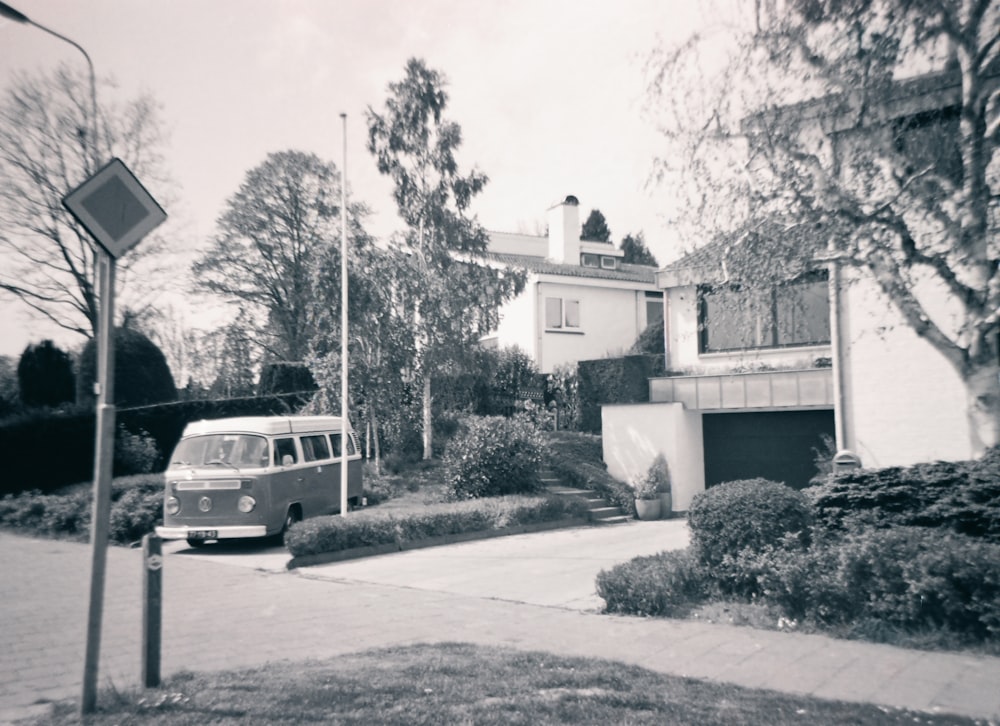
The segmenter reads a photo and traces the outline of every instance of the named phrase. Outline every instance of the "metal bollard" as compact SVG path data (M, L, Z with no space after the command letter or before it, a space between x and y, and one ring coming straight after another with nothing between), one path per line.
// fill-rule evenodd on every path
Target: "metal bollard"
M147 534L142 539L143 562L143 619L142 642L142 675L145 688L155 688L160 686L161 682L160 666L161 658L162 604L162 573L163 563L161 538L153 534Z

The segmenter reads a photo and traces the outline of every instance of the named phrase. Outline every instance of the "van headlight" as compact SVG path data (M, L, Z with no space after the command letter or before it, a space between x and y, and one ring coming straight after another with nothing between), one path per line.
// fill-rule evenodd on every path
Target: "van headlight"
M238 508L240 512L247 513L252 512L256 505L256 501L252 496L244 495L238 499Z
M181 507L179 499L174 496L168 496L165 502L165 510L168 515L175 515L179 513Z

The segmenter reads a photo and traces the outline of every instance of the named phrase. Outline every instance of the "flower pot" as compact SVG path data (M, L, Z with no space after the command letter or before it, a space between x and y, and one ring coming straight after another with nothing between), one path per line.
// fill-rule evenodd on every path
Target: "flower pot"
M655 499L635 499L636 512L639 519L645 521L658 519L660 515L660 508L661 504L659 498Z
M672 495L669 491L665 493L660 493L659 497L660 505L660 518L664 519L668 519L672 517Z

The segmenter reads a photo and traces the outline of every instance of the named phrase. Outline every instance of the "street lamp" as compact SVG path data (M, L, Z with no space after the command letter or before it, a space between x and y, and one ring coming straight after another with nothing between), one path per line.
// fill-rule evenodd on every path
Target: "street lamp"
M107 552L108 511L110 503L111 458L113 454L114 413L113 398L113 297L115 269L114 261L108 253L96 248L99 269L98 292L100 302L98 360L98 393L96 417L96 436L94 476L94 511L91 541L91 575L86 644L81 703L81 713L86 714L95 710L101 629L103 614L103 597ZM83 47L71 39L34 21L0 0L0 17L35 27L73 46L83 55L88 64L91 101L91 144L93 151L92 168L84 173L92 173L97 169L98 149L96 87L94 67L91 59Z
M33 26L73 46L84 56L88 66L91 103L91 121L92 143L94 150L93 171L97 166L97 150L98 136L97 132L98 122L97 117L96 84L94 67L91 58L84 48L71 39L43 25L32 20L22 13L0 0L0 18L5 18L17 22Z

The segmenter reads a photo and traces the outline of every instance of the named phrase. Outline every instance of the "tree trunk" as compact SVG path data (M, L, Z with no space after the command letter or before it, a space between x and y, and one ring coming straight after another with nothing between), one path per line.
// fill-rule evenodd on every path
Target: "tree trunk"
M423 386L423 460L430 460L432 457L432 409L431 386L430 376L425 374Z
M381 467L380 446L379 435L376 416L373 409L370 413L370 420L369 424L374 445L374 454L375 470L377 475L381 476Z
M975 368L964 377L967 396L967 414L969 419L972 449L974 458L980 456L989 448L1000 444L1000 371L996 365L983 365Z

